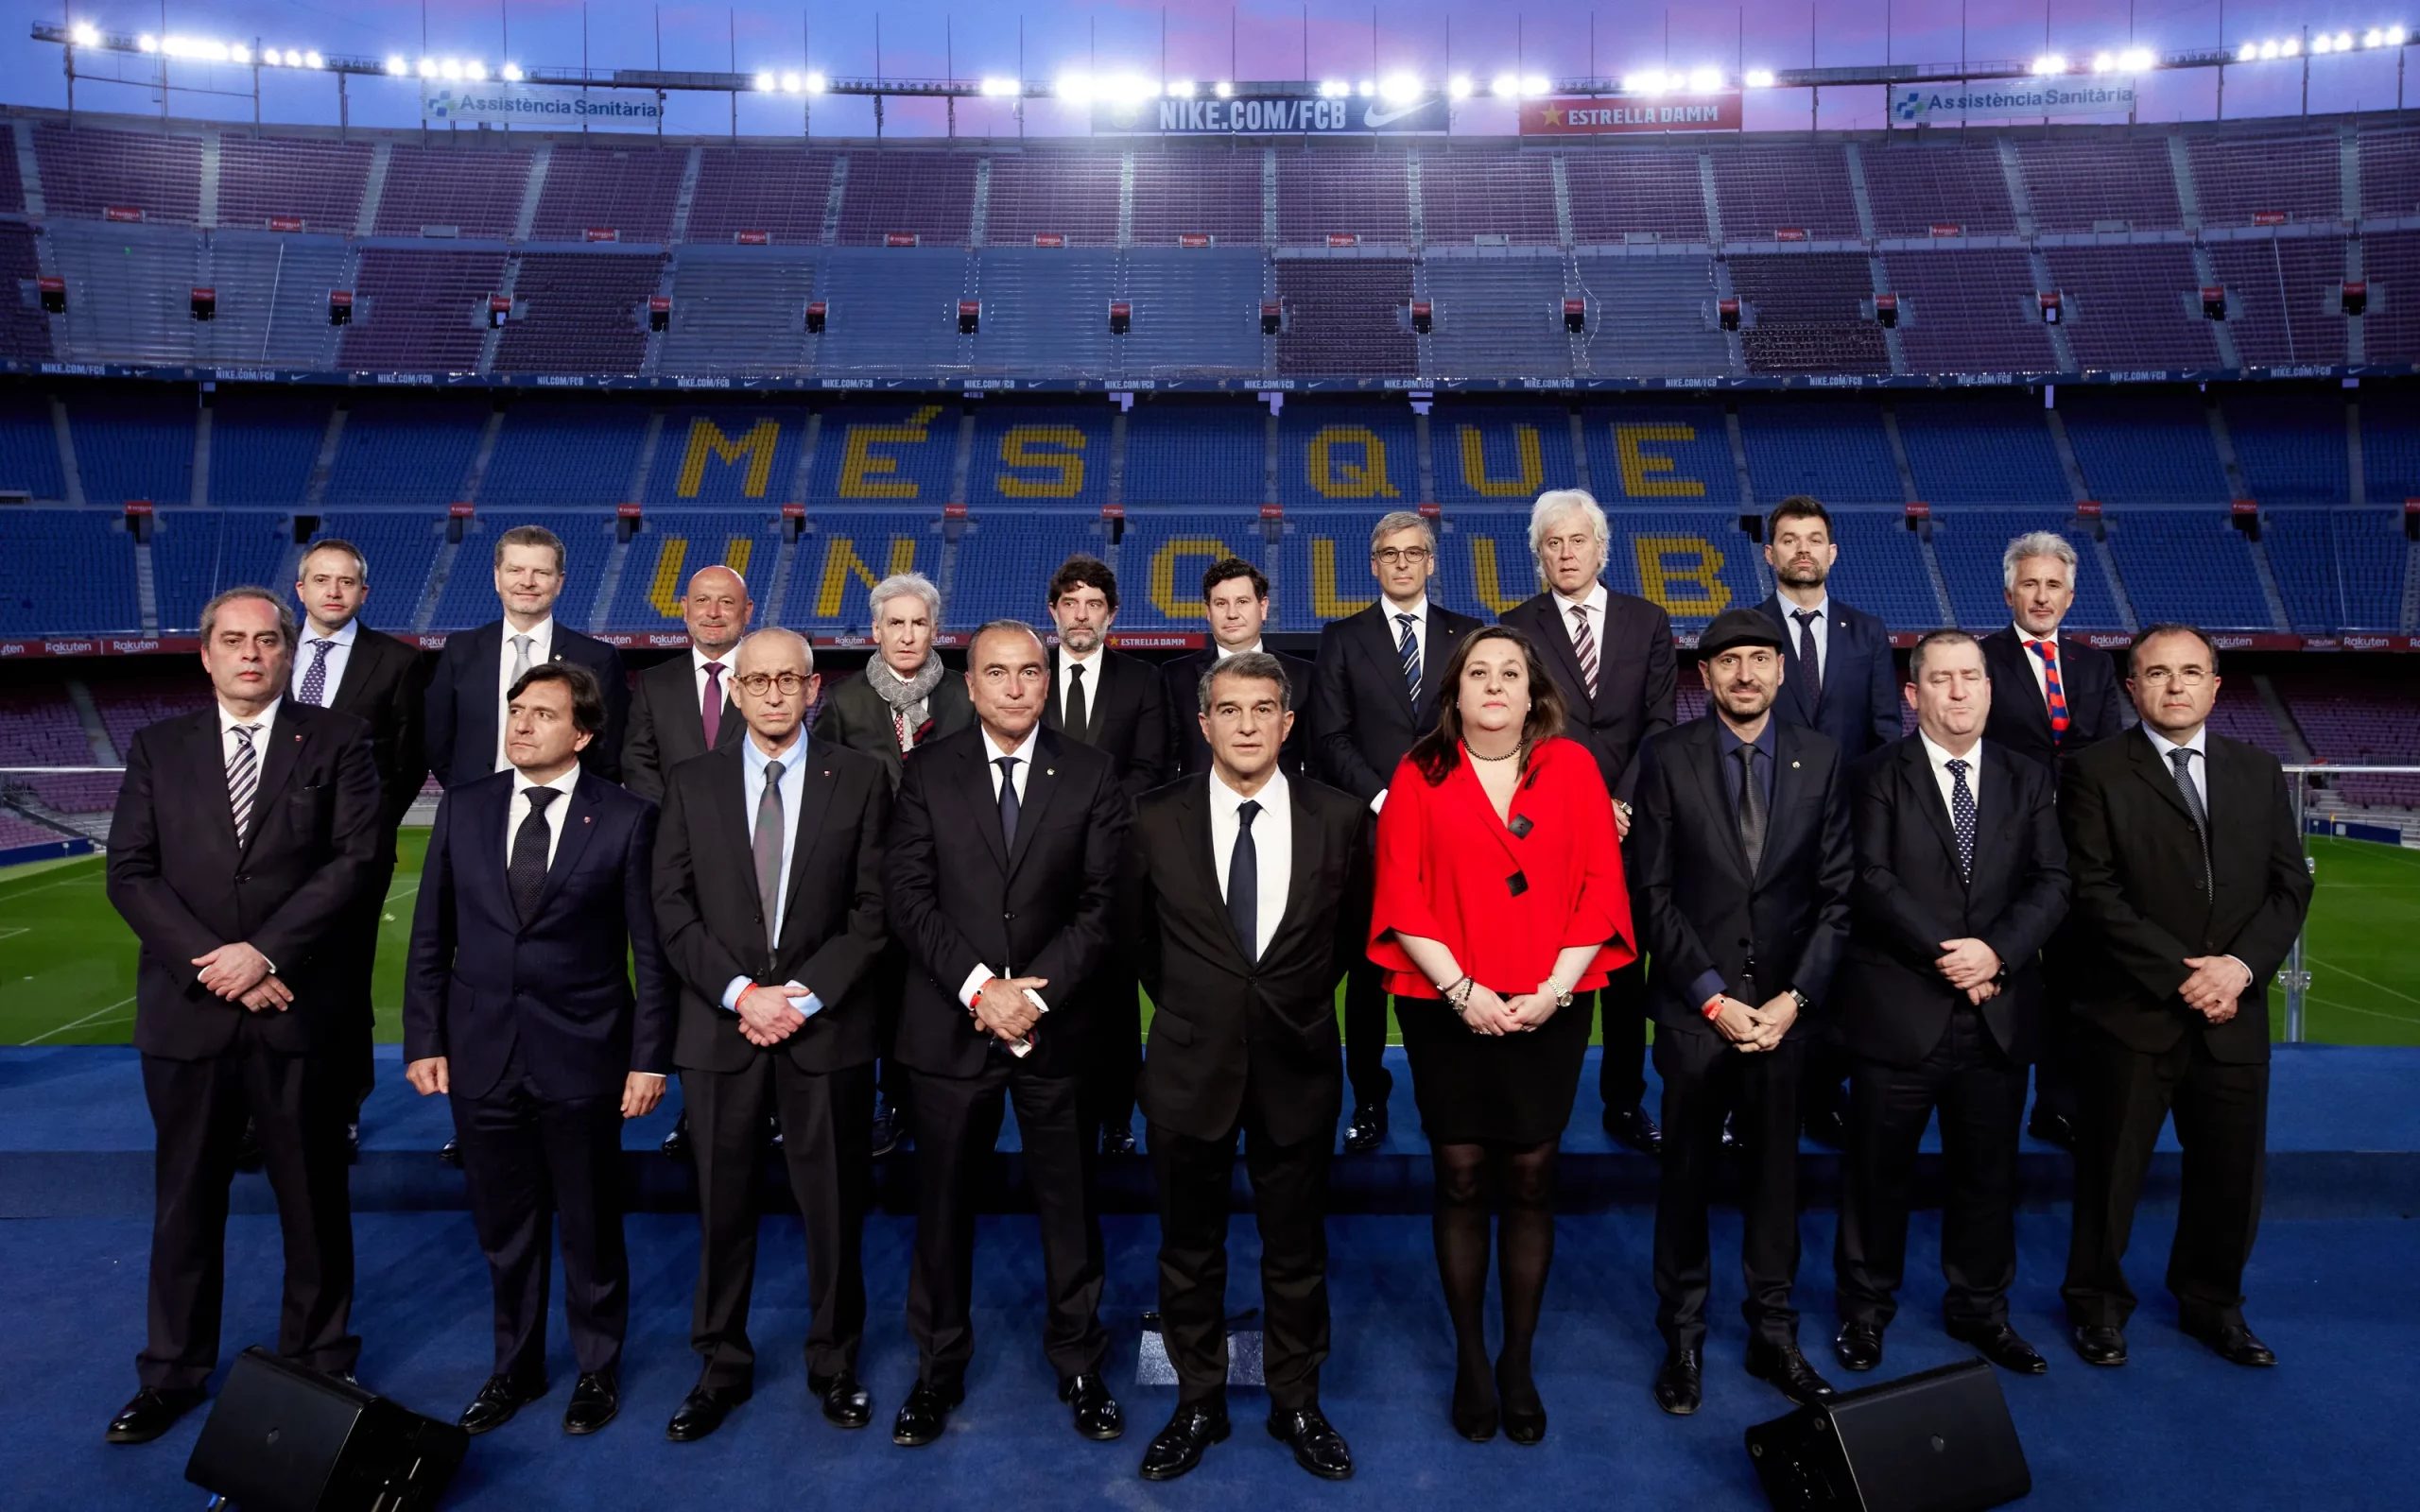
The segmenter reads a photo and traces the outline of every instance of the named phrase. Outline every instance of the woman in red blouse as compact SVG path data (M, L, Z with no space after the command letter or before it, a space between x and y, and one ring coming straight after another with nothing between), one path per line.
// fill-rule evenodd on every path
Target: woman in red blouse
M1459 1354L1452 1419L1464 1437L1482 1442L1501 1424L1516 1444L1542 1440L1547 1418L1531 1375L1531 1349L1552 1251L1554 1173L1560 1136L1569 1118L1590 1031L1586 1013L1558 1011L1637 956L1612 803L1595 761L1583 747L1561 737L1565 705L1534 647L1521 632L1499 625L1464 636L1443 672L1438 727L1414 745L1394 775L1380 813L1371 959L1388 972L1435 1171L1434 1240ZM1504 1347L1491 1372L1484 1333L1484 1293L1490 1260L1490 1188L1501 1206L1495 1234L1504 1323Z

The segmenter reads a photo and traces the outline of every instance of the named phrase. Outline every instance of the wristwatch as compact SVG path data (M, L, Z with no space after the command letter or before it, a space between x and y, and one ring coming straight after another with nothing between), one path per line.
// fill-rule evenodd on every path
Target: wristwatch
M1805 993L1793 987L1788 990L1796 1005L1798 1012L1803 1015L1808 1012L1811 1006L1810 1001Z
M1550 976L1544 985L1553 990L1557 1007L1564 1008L1570 1006L1573 999L1573 992Z

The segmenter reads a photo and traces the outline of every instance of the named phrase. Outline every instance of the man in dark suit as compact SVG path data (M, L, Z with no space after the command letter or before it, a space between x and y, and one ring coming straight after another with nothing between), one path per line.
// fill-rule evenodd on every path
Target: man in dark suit
M307 631L296 655L287 693L299 704L330 708L367 720L381 787L379 858L349 916L347 942L331 960L350 973L347 1050L356 1075L355 1114L348 1120L348 1149L358 1154L358 1108L373 1086L374 1011L370 993L381 923L395 866L397 831L420 791L427 771L421 724L424 675L420 648L363 626L359 617L369 593L366 560L351 541L322 537L304 553L298 566L295 595L302 607Z
M1839 746L1844 765L1901 739L1900 696L1888 631L1879 618L1829 599L1826 580L1839 554L1828 512L1819 501L1803 494L1782 499L1768 515L1764 553L1777 587L1757 608L1783 632L1787 677L1774 706L1775 718L1821 730ZM1847 1059L1835 1043L1821 1036L1806 1046L1801 1101L1802 1119L1808 1135L1838 1147L1845 1143Z
M1212 755L1196 713L1200 684L1211 668L1236 655L1260 651L1274 656L1285 671L1293 693L1291 726L1279 758L1284 772L1294 779L1308 774L1312 727L1302 703L1309 695L1313 669L1311 662L1282 653L1266 651L1261 640L1270 607L1270 585L1265 573L1246 560L1231 557L1215 561L1202 575L1202 595L1210 625L1211 644L1162 664L1160 671L1169 724L1170 780L1211 770Z
M1835 744L1819 731L1772 716L1786 674L1781 634L1762 613L1736 608L1718 614L1699 641L1710 713L1650 739L1643 750L1631 850L1632 884L1642 937L1650 953L1665 1139L1654 1237L1654 1280L1668 1353L1653 1384L1658 1407L1680 1416L1699 1407L1710 1274L1707 1222L1724 1112L1736 1108L1741 1150L1748 1370L1802 1405L1831 1391L1800 1351L1790 1297L1799 1255L1796 1200L1799 1063L1845 942L1853 869L1846 773Z
M631 681L628 726L620 760L621 782L632 792L660 803L672 767L707 751L737 747L747 730L730 689L733 656L752 617L753 607L743 577L729 566L713 564L692 575L682 605L690 644L687 653L643 670Z
M976 718L963 677L949 671L934 643L942 610L938 588L920 573L903 573L885 578L869 593L869 617L876 648L859 675L827 690L815 719L814 739L868 753L883 765L894 796L904 779L906 755L924 745L972 727ZM878 1068L872 1154L886 1159L899 1147L909 1125L908 1076L889 1050L895 1039L905 961L895 938L879 969L882 979L873 989L880 1015Z
M2220 688L2217 651L2193 627L2159 624L2144 630L2132 647L2129 687L2141 725L2068 758L2059 802L2085 962L2078 977L2080 1106L2070 1253L2063 1290L2079 1354L2096 1366L2126 1363L2125 1325L2136 1301L2122 1270L2135 1206L2158 1134L2172 1108L2184 1155L2176 1228L2166 1275L2184 1330L2238 1366L2271 1366L2276 1358L2243 1321L2241 1281L2259 1219L2269 1080L2269 987L2303 924L2312 889L2279 763L2261 749L2210 732L2205 723Z
M773 1116L808 1246L808 1386L827 1420L849 1429L867 1425L873 1402L855 1373L866 1310L859 1239L871 1192L871 1132L878 1022L874 971L886 946L880 890L881 840L890 811L890 786L873 757L805 737L802 720L820 692L808 644L791 630L767 628L739 643L730 682L749 733L745 745L677 766L669 776L658 841L653 897L665 952L682 986L674 1057L696 1129L694 1143L702 1232L691 1341L704 1369L666 1430L678 1443L704 1437L752 1393L754 1351L747 1332L760 1215L756 1180L766 1118Z
M424 701L425 742L431 769L447 789L509 766L504 746L506 693L530 666L566 661L583 666L596 679L605 698L605 727L579 753L582 766L610 782L618 782L630 693L617 650L555 621L552 610L565 584L565 553L561 540L544 527L524 524L501 533L494 548L494 584L505 613L502 620L450 636L431 676Z
M1227 1437L1225 1307L1229 1192L1237 1135L1249 1129L1247 1152L1261 1243L1265 1378L1270 1397L1270 1433L1290 1444L1299 1466L1326 1480L1352 1475L1351 1452L1319 1408L1318 1373L1328 1353L1325 1224L1331 1143L1343 1087L1334 993L1346 963L1364 953L1372 885L1367 807L1342 792L1280 770L1295 721L1288 673L1275 656L1244 650L1219 662L1195 690L1196 723L1211 751L1211 767L1146 798L1128 840L1118 904L1156 1012L1141 1086L1162 1222L1159 1298L1163 1336L1179 1379L1179 1406L1140 1466L1145 1480L1170 1480L1196 1468L1208 1445Z
M1636 754L1643 741L1673 725L1676 662L1668 616L1648 600L1610 591L1601 580L1610 536L1605 514L1589 493L1574 489L1546 491L1533 506L1530 534L1532 552L1548 588L1503 613L1501 622L1520 629L1539 647L1573 714L1564 732L1591 749L1614 802L1617 831L1625 838L1630 833ZM1589 1011L1582 997L1598 996L1602 1005L1600 1086L1606 1132L1644 1154L1658 1154L1662 1133L1643 1106L1646 1005L1646 963L1637 960L1614 971L1600 994L1575 994L1575 1007Z
M2125 713L2115 660L2108 653L2059 629L2075 598L2078 557L2074 547L2055 532L2037 531L2012 540L2004 557L2004 591L2014 622L1980 640L1995 694L1984 738L2048 770L2055 793L2061 758L2122 732ZM2044 1000L2042 1045L2034 1074L2037 1091L2029 1132L2068 1150L2074 1149L2076 1027L2072 1008L2079 952L2071 925L2055 932L2043 951Z
M1093 1152L1079 1131L1078 1082L1089 1039L1082 987L1110 954L1112 899L1132 807L1107 754L1041 725L1051 672L1039 637L1022 622L998 621L980 628L970 644L967 681L979 727L923 747L908 761L889 833L884 869L886 915L911 960L894 1054L909 1070L919 1160L918 1228L907 1313L920 1354L919 1378L894 1421L893 1441L912 1448L935 1441L959 1403L974 1343L970 1315L975 1215L1008 1098L1014 1098L1021 1144L1039 1218L1047 1305L1044 1342L1080 1435L1101 1441L1120 1435L1123 1420L1100 1371L1109 1342L1098 1316L1105 1263L1092 1182Z
M1456 642L1481 623L1430 603L1426 588L1437 568L1435 533L1416 511L1395 511L1378 520L1371 540L1371 567L1382 597L1364 610L1322 626L1307 712L1312 721L1316 774L1378 813L1397 765L1415 740L1437 725L1437 676L1451 659ZM1383 1060L1388 1040L1389 1004L1380 971L1357 953L1346 971L1344 1022L1346 1070L1355 1104L1343 1146L1350 1154L1374 1151L1386 1135L1392 1078Z
M286 1358L331 1374L350 1374L360 1347L348 1326L354 1264L342 1130L352 1106L354 978L341 954L351 909L379 860L380 790L367 726L354 716L299 704L285 696L296 631L292 612L268 590L242 587L216 596L201 613L202 663L216 695L212 709L150 725L133 737L108 842L107 894L139 940L133 1035L157 1138L147 1345L137 1359L140 1388L108 1427L112 1443L149 1442L199 1401L217 1360L228 1193L249 1115L280 1211L286 1265L277 1350Z
M1160 785L1167 774L1169 732L1160 677L1148 662L1106 648L1105 639L1119 608L1116 579L1105 562L1081 555L1068 558L1054 575L1048 589L1048 610L1059 634L1052 651L1044 727L1102 750L1113 760L1119 783L1131 799ZM1080 1091L1080 1115L1084 1140L1107 1155L1132 1155L1135 1149L1132 1127L1141 1051L1139 999L1132 965L1114 943L1109 958L1083 987L1082 1017L1092 1037Z
M2038 1039L2041 945L2066 912L2068 885L2049 773L1982 738L1993 691L1979 645L1968 632L1947 628L1927 633L1910 654L1909 698L1919 718L1919 732L1870 754L1852 770L1853 836L1857 866L1849 944L1834 982L1835 1019L1852 1064L1850 1139L1834 1261L1841 1324L1833 1348L1844 1367L1862 1373L1877 1366L1902 1280L1920 1139L1938 1108L1947 1171L1942 1245L1947 1332L2005 1368L2034 1375L2048 1371L2045 1360L2010 1324L2006 1293L2014 1277L2018 1134L2029 1062Z
M656 1108L671 1065L674 985L666 971L649 894L656 807L581 766L578 756L604 733L605 699L586 667L556 661L535 664L510 689L506 730L510 770L461 782L441 801L417 902L405 1004L406 1076L422 1094L449 1094L476 1233L490 1267L494 1303L494 1369L459 1418L475 1435L497 1429L546 1391L544 1340L554 1219L561 1218L567 1321L579 1373L562 1421L568 1435L595 1434L618 1413L618 1365L629 1311L629 1267L623 1234L619 1125Z

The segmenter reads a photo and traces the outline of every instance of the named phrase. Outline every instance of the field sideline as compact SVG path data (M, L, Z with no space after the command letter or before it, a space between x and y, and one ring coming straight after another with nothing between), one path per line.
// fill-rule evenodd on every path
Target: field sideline
M106 901L99 856L29 865L0 871L0 1044L114 1044L128 1041L133 1018L135 954L132 936ZM2318 885L2308 944L2313 983L2308 999L2308 1039L2332 1043L2420 1045L2420 851L2317 836L2310 841ZM381 1041L399 1040L402 967L427 832L406 829L402 837L403 860L389 893L373 989ZM2273 1031L2282 1037L2282 998L2273 1011Z

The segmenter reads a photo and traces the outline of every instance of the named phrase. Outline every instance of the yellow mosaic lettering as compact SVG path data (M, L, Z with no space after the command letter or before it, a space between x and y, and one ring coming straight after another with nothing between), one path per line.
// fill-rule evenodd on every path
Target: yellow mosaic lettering
M1463 480L1469 489L1486 497L1528 497L1538 491L1543 486L1543 467L1539 433L1533 426L1514 426L1517 477L1509 479L1493 479L1488 476L1481 431L1474 425L1459 426L1461 458Z
M1721 553L1703 538L1681 536L1640 536L1633 539L1643 595L1675 617L1712 617L1730 604L1730 591L1718 576L1724 560ZM1695 595L1675 595L1674 588L1696 588Z
M1498 616L1529 596L1522 593L1506 593L1499 586L1497 544L1495 539L1481 534L1470 537L1473 568L1477 595L1480 603Z
M1672 472L1676 461L1671 456L1643 452L1642 442L1693 442L1697 433L1693 426L1683 424L1615 424L1614 428L1618 464L1626 495L1634 498L1666 497L1703 497L1706 492L1703 482L1690 478L1652 476Z
M728 466L746 458L748 465L742 490L745 498L762 498L766 491L779 438L779 422L771 418L761 419L735 441L725 436L712 419L700 416L692 421L683 465L676 486L676 497L686 499L698 497L708 455Z
M897 472L898 457L870 450L874 446L890 444L923 444L930 440L929 424L942 411L938 404L919 407L903 425L851 425L847 429L838 490L840 497L853 499L918 498L919 487L913 479L874 480Z
M1367 426L1338 425L1322 428L1312 438L1308 445L1307 469L1309 487L1325 498L1399 497L1399 490L1389 481L1385 443ZM1360 447L1360 460L1332 455L1334 447Z
M1086 462L1081 455L1088 441L1084 433L1075 426L1022 425L1010 428L1002 437L999 459L1006 467L1046 470L1056 476L1038 478L1001 473L994 479L997 491L1009 497L1063 498L1078 496L1083 488Z
M672 537L664 541L648 597L648 602L664 618L683 618L682 587L682 570L684 563L687 541L685 538Z
M828 545L816 602L815 618L828 620L839 616L844 593L852 575L870 592L880 580L857 553L851 537L834 536ZM892 537L890 543L890 562L886 576L914 571L915 540L910 537Z
M1340 597L1337 590L1336 543L1331 538L1318 537L1310 541L1311 554L1314 617L1322 622L1350 615L1369 607L1375 602L1374 598L1349 599Z
M1167 619L1208 619L1207 608L1199 597L1190 593L1181 594L1177 592L1176 565L1181 559L1201 558L1209 563L1235 555L1224 542L1212 538L1180 538L1168 540L1152 555L1149 589L1152 602Z

